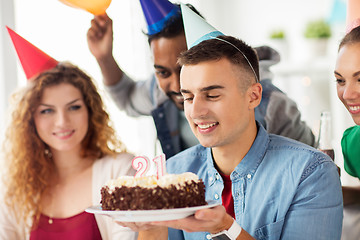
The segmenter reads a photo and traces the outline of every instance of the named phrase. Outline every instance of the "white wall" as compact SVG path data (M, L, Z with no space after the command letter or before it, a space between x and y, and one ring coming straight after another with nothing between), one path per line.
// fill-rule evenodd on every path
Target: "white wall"
M16 66L15 57L11 50L11 43L7 36L7 30L4 26L13 24L14 20L13 15L13 1L0 0L0 27L1 25L0 34L0 144L3 137L5 120L7 113L6 114L7 105L10 94L11 91L16 88L17 83L16 78Z

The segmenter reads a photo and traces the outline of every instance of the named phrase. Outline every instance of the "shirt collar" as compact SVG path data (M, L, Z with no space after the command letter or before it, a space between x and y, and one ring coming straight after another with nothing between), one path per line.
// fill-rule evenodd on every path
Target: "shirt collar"
M263 126L257 122L256 122L258 130L257 136L256 136L255 140L250 149L243 159L237 166L231 174L231 179L239 177L245 177L251 178L262 161L268 147L269 141L269 136ZM213 167L211 169L209 172L211 175L217 172L214 163L213 156L212 158L211 148L207 148L207 154L208 164Z
M241 177L245 176L245 175L249 178L250 173L252 177L256 171L257 167L259 166L262 161L268 147L269 141L269 136L268 134L262 125L257 122L256 121L257 124L258 132L254 142L251 147L250 149L241 162L240 162L231 175L237 175Z

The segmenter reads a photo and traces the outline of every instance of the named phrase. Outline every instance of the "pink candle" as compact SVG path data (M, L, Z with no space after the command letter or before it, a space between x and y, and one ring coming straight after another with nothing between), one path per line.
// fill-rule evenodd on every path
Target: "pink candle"
M150 162L148 158L144 156L137 156L139 157L135 157L132 161L132 166L137 172L135 173L135 177L138 177L145 176L146 173L149 169L149 164Z
M165 175L166 173L166 161L165 154L162 154L158 156L153 159L152 161L155 162L157 171L157 179L161 178L160 177Z

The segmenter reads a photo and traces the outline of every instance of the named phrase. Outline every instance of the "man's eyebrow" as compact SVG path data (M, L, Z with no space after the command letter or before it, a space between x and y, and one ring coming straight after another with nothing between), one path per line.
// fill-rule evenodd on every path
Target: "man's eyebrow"
M188 90L184 89L180 89L180 92L183 93L192 93Z
M159 65L156 65L155 63L154 68L161 69L167 69L163 66Z
M199 90L203 92L212 90L217 89L224 89L224 86L218 85L210 85L212 86L205 87Z
M360 73L360 71L358 71L354 73L353 76L354 77L358 76Z
M217 89L224 89L224 86L218 85L210 85L212 86L208 86L200 89L201 92L204 92ZM180 92L183 93L192 93L188 90L184 89L180 89Z

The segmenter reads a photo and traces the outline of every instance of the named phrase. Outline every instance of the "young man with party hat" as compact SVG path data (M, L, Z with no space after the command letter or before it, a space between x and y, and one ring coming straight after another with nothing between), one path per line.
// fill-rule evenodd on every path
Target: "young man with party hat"
M92 25L88 32L88 42L90 50L98 62L102 72L105 88L110 94L117 106L131 116L152 115L163 151L168 158L181 151L198 143L187 124L183 111L183 100L179 90L179 81L180 67L177 63L177 58L181 52L187 49L181 13L178 5L173 4L166 0L140 0L148 28L148 39L154 62L155 75L145 81L135 81L128 77L118 66L112 54L113 33L112 26L112 21L107 15L97 16L92 20ZM259 107L255 109L256 119L266 128L268 132L286 136L310 145L315 145L314 136L310 128L301 119L301 115L295 102L289 98L272 84L272 74L268 68L280 61L280 55L275 51L267 46L255 48L260 58L260 77L263 88L263 99ZM199 25L195 31L202 31L203 27Z
M217 240L274 239L340 239L342 223L342 198L340 181L336 166L327 155L309 146L284 137L267 133L263 127L255 118L255 108L261 103L262 87L259 81L259 66L255 50L239 39L221 34L214 34L211 30L203 36L193 36L186 31L189 50L181 54L178 61L182 66L180 79L181 91L184 98L184 111L189 124L200 144L175 155L167 161L167 172L175 174L186 172L194 172L204 181L206 188L206 200L221 203L217 207L199 210L192 216L174 221L154 222L141 226L137 229L149 229L139 232L140 239L166 239L167 226L169 239ZM186 16L187 8L181 5L186 29L191 20ZM131 227L131 224L123 224Z

